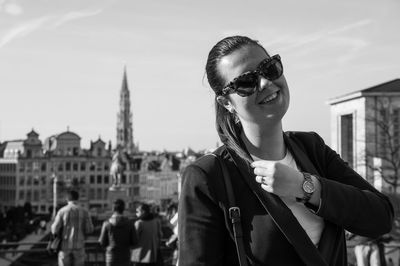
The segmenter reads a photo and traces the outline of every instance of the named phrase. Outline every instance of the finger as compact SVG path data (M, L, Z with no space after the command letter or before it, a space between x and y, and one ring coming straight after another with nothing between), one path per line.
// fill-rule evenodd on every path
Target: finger
M255 182L262 183L263 183L263 176L261 176L257 175L255 179L257 181Z
M273 193L273 188L271 186L263 184L261 184L261 187L266 191L270 193Z
M261 161L255 161L251 163L251 165L253 168L257 167L261 167L266 168L270 167L276 163L274 162L267 161L263 160L259 160Z
M255 175L266 176L270 174L270 170L268 168L264 168L256 167L258 168L254 168L254 171L253 169Z

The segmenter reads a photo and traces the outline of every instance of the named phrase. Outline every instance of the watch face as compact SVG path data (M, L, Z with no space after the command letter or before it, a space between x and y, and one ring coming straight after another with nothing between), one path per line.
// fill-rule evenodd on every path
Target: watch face
M306 180L303 184L303 190L307 193L313 193L315 189L315 187L312 181L310 181Z

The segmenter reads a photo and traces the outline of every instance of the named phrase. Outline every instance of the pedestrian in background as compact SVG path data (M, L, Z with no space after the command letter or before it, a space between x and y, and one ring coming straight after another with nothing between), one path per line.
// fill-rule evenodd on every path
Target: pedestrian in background
M157 265L157 260L159 257L161 237L162 238L161 224L159 219L154 217L150 210L150 205L143 203L137 208L136 213L138 219L135 223L135 226L138 238L138 243L136 247L132 250L131 260L135 266L148 266Z
M103 223L100 236L98 241L102 246L106 248L106 266L130 266L130 252L132 247L137 244L138 241L135 228L133 223L126 217L122 215L125 209L125 204L123 200L118 199L113 202L113 213L111 217Z
M67 193L67 205L63 207L59 210L51 227L51 232L54 234L58 234L61 229L62 233L61 249L58 254L58 266L84 266L85 256L85 235L89 234L93 232L93 225L88 211L82 207L78 205L79 193L76 191L72 190Z

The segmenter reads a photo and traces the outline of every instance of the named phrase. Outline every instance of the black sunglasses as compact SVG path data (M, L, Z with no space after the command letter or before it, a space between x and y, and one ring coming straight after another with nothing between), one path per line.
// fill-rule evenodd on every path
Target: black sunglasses
M227 84L222 90L221 96L232 93L236 93L240 96L244 97L252 95L256 91L258 83L258 79L259 75L271 81L278 79L283 73L283 68L280 56L278 54L273 56L262 61L258 66L256 70L243 73L243 74L237 77Z

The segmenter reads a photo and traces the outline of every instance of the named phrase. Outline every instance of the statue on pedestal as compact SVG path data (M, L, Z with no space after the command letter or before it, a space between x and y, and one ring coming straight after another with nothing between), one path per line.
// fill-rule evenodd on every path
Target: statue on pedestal
M123 167L119 149L114 154L113 156L111 165L110 170L110 175L112 178L113 183L111 188L120 188L121 184L121 175L123 171Z

